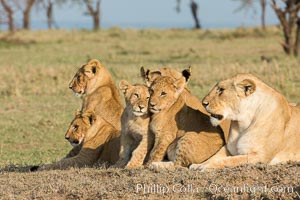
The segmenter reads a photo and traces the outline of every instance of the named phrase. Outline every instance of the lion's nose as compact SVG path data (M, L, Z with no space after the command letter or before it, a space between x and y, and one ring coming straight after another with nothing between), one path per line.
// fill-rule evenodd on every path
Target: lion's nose
M68 140L69 140L70 137L69 136L65 136L65 139Z
M140 105L138 106L140 110L141 110L145 107Z
M202 101L202 105L205 107L206 107L210 104L206 101Z

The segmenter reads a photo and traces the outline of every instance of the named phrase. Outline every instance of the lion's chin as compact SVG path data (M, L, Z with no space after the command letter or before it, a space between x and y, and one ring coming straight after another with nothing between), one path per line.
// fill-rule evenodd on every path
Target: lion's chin
M148 113L136 111L133 111L133 113L135 116L140 117L145 115Z
M74 147L78 146L82 143L83 139L80 139L78 143L72 142L69 143Z
M161 112L160 111L160 109L150 108L150 112L154 114L157 113Z
M219 123L221 123L223 118L216 118L212 116L210 116L210 121L213 126L217 126L221 124Z

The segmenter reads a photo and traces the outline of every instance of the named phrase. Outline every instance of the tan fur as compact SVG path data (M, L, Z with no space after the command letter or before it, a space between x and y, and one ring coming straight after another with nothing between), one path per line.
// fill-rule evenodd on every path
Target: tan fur
M121 130L121 124L120 120L123 109L121 101L120 95L114 83L110 74L106 68L96 59L92 59L86 64L81 67L75 75L69 85L70 89L72 89L74 93L82 97L83 101L81 112L91 111L95 112L96 116L99 116L114 126L117 130Z
M166 76L170 77L175 81L183 77L185 78L187 84L192 74L191 67L188 68L183 70L184 71L179 72L174 69L170 68L159 68L151 70L142 68L141 66L140 72L142 77L148 86L150 86L155 79L161 76ZM202 113L209 115L208 113L203 106L201 102L197 97L192 94L188 88L188 87L186 83L184 90L182 91L182 95L187 106L195 110L199 110ZM224 120L220 125L220 126L224 132L224 135L227 142L229 131L230 125L230 121L228 120Z
M283 163L289 161L300 161L300 136L299 132L300 128L300 108L289 104L283 95L276 91L253 75L249 74L238 74L232 78L219 82L203 100L203 104L206 105L207 112L211 113L211 121L216 125L220 123L223 119L227 119L232 120L228 144L214 156L206 162L200 165L192 165L190 169L222 168L226 166L235 166L248 163L257 163L259 162L272 164Z
M92 113L88 112L89 113L77 114L74 119L71 123L67 132L66 137L68 140L74 147L66 156L66 157L56 163L43 165L37 169L40 170L46 170L63 169L67 169L71 167L80 167L91 166L98 162L101 163L105 162L109 164L114 164L118 160L119 156L118 156L120 144L120 131L116 130L113 126L101 118L96 116ZM74 145L74 141L79 139L79 137L81 142Z
M216 153L224 144L223 135L223 130L219 127L213 127L210 123L209 116L186 105L185 100L187 94L182 92L185 89L186 79L183 77L175 81L171 77L165 76L160 76L154 80L150 87L150 95L149 110L154 114L151 116L150 129L155 134L155 141L154 146L150 154L150 168L164 167L169 168L173 165L188 166L193 163L200 163L206 160ZM168 152L168 157L173 163L167 163L161 162L166 154Z
M125 81L121 81L119 86L124 95L126 103L126 106L123 112L121 120L122 128L121 141L121 145L120 158L116 165L117 167L136 168L141 167L143 164L147 154L150 150L153 144L154 139L152 134L150 134L149 129L150 115L148 112L148 103L150 95L148 89L147 85L132 85Z

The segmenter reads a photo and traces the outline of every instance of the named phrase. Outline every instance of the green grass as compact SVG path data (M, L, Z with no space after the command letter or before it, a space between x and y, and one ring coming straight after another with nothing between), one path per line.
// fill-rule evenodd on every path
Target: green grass
M138 73L141 66L152 68L164 66L171 67L180 70L190 65L192 66L192 77L189 84L193 93L201 99L217 81L241 72L254 73L270 85L280 91L292 102L300 101L300 65L299 60L284 55L280 45L282 38L280 30L274 27L263 33L258 29L247 29L208 31L184 30L124 30L116 28L96 32L82 31L40 31L28 32L24 31L9 35L5 32L0 32L0 112L1 116L0 125L0 166L11 164L25 165L42 163L55 161L63 157L71 147L64 139L65 132L74 115L75 110L80 108L81 101L72 94L68 87L69 82L78 68L90 58L98 58L103 62L112 74L116 83L125 78L133 83L143 83ZM273 59L269 63L261 61L262 55Z

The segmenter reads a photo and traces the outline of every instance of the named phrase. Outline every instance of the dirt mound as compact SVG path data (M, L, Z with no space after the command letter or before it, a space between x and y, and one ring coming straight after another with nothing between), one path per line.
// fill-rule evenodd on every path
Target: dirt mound
M300 163L291 163L284 165L268 166L263 164L253 165L246 165L233 168L227 168L223 170L216 170L208 172L191 171L185 168L178 168L175 172L167 171L158 172L145 169L132 170L96 168L72 169L63 171L27 172L20 172L29 168L23 167L10 166L1 170L0 183L0 199L115 199L119 198L124 199L160 199L164 198L173 199L229 199L274 199L278 198L285 199L300 199Z

